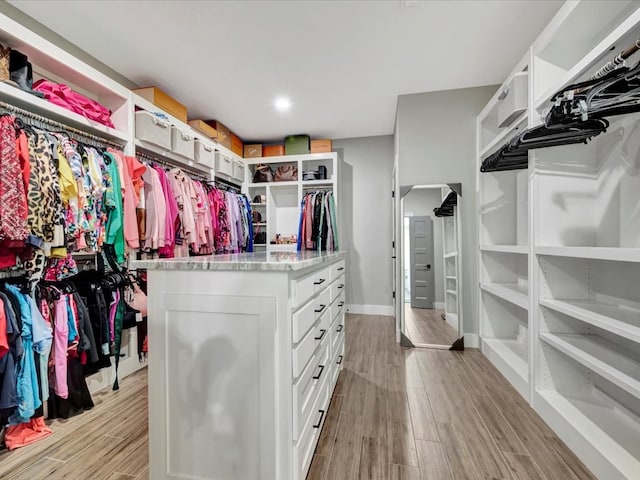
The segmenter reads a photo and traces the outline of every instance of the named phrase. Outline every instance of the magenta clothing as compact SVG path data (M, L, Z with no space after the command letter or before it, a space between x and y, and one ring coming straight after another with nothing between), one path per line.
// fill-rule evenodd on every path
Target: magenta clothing
M166 204L165 229L165 246L159 249L159 253L162 257L171 258L174 256L174 250L176 233L179 223L178 205L175 198L166 172L161 167L155 167L159 178Z
M69 331L68 328L68 312L66 298L62 296L54 302L55 311L54 316L54 339L53 356L54 360L53 377L51 382L53 389L57 396L64 399L68 398L67 371L67 360L68 338Z

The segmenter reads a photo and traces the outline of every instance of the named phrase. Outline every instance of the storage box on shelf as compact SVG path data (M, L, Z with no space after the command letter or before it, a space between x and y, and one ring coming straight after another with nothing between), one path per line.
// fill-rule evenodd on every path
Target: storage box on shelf
M159 87L146 87L132 90L135 94L154 104L155 106L179 119L183 122L187 122L188 116L186 107L175 99L158 88Z
M221 170L224 178L235 178L236 174L242 176L239 183L244 180L241 164L234 169L234 162L242 162L242 158L216 142L203 133L193 128L167 112L160 109L152 103L132 93L132 104L137 110L135 114L136 121L135 148L151 155L166 159L177 166L190 167L212 176L212 169ZM215 159L215 154L220 154L229 160L230 165L228 172L220 168ZM144 133L138 129L139 122L145 121L145 128ZM167 147L167 129L169 138L169 144ZM150 130L153 134L149 134L146 130ZM154 115L157 111L160 115Z

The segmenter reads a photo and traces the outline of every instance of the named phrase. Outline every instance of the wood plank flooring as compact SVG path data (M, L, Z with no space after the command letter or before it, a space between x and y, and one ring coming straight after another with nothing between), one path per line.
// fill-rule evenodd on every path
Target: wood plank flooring
M443 310L411 308L410 304L405 304L405 321L408 338L414 343L450 345L458 338L458 332L442 319Z
M529 480L590 480L595 479L487 360L478 351L452 352L448 351L404 349L395 343L394 321L391 317L348 315L346 323L346 344L345 367L340 375L308 476L308 480L475 480L498 479ZM36 444L10 452L0 451L0 478L10 480L148 480L147 374L145 369L121 381L121 391L106 390L93 396L96 407L89 412L65 421L52 421L54 435Z
M346 351L344 364L307 480L379 480L475 480L498 479L529 480L591 480L595 478L517 393L478 350L456 351L405 349L395 343L394 321L391 317L348 315L346 323Z
M148 480L148 426L147 368L120 380L121 389L117 392L107 389L92 395L95 405L92 410L67 420L55 420L49 423L55 434L39 442L10 452L6 450L0 451L0 479L13 480L56 480L60 479L87 480Z

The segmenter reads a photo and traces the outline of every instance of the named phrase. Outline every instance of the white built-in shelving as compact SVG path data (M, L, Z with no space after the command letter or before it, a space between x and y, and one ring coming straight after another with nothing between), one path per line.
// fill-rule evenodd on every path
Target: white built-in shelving
M636 115L612 116L608 130L586 144L530 150L528 170L478 174L479 236L479 306L481 344L483 352L598 478L617 480L640 478L640 279L640 123ZM496 122L497 99L513 74L527 70L529 77L529 105L526 117L529 128L540 125L550 107L549 98L562 87L586 79L620 51L634 44L640 36L640 3L631 1L567 1L477 119L477 151L479 163L519 130L523 115L507 129L499 129Z
M261 207L261 211L264 215L267 239L266 249L271 252L292 251L297 250L297 243L274 243L278 234L282 237L290 237L298 234L301 204L304 195L315 190L332 190L337 206L338 198L338 183L340 164L338 153L334 152L278 156L245 159L247 166L244 182L244 191L248 197L253 199L257 195L265 195L266 201ZM265 164L270 166L274 173L278 167L292 165L296 167L298 176L297 180L289 181L275 181L259 183L253 183L256 165ZM316 180L302 180L304 171L316 171L320 165L326 168L327 178Z

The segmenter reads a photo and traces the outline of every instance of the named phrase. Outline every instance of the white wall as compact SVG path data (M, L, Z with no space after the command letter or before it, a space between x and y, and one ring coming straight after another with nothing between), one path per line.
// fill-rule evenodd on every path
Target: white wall
M445 288L444 271L444 262L443 239L442 219L435 216L432 209L440 206L442 202L442 198L441 187L430 189L420 189L412 190L403 198L404 202L403 216L430 216L433 221L434 251L434 270L435 292L435 302L444 303L444 292ZM445 308L443 306L435 308Z
M496 86L473 88L399 96L395 131L397 146L399 185L451 183L462 183L461 218L462 224L463 312L465 334L478 334L477 305L477 287L476 283L478 254L477 233L475 134L476 117L496 90Z
M347 251L347 301L350 311L357 313L371 313L392 315L392 262L391 258L392 210L391 183L394 151L393 135L334 140L333 149L342 155L343 164L339 196L342 228L340 233L341 249Z

